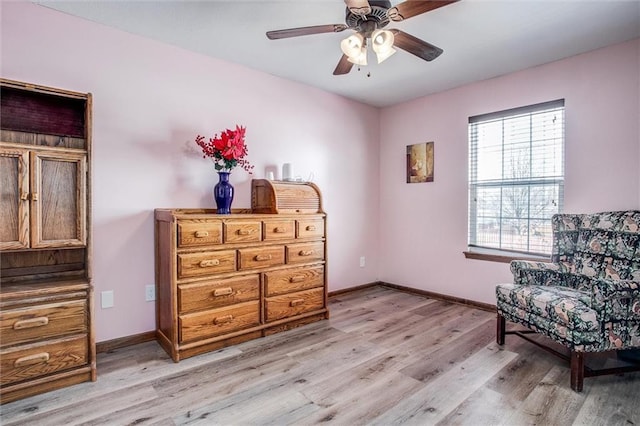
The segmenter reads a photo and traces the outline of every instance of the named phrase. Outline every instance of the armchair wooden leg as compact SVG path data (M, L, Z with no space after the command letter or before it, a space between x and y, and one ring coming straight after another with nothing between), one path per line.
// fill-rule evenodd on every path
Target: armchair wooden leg
M574 391L578 392L582 392L583 388L584 374L584 353L581 352L571 351L571 387Z
M503 315L497 314L496 336L496 340L499 345L503 345L505 342L505 333L506 321Z

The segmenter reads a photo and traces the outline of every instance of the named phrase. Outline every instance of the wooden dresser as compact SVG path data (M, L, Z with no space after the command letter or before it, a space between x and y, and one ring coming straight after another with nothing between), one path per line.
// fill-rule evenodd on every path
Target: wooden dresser
M2 403L96 378L95 346L92 323L92 288L90 278L90 195L91 95L1 79L0 112L2 119L0 130L0 399Z
M292 211L288 213L254 213L263 197L256 197L256 189L267 181L254 181L253 210L236 211L230 215L216 215L215 210L197 209L155 209L157 308L157 339L175 362L187 357L328 318L326 275L326 216L321 210L319 191L314 187L316 204L305 201L303 207L297 208L298 200L290 195L299 190L309 196L309 185L288 183L274 185L291 190L279 210ZM276 194L282 191L275 187ZM270 183L265 184L274 189Z

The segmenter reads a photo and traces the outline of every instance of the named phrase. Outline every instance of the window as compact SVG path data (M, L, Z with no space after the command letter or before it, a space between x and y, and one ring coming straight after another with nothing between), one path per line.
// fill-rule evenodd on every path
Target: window
M550 255L552 241L551 216L562 211L564 175L564 99L483 115L469 118L469 225L468 241L470 249L480 248L519 252L536 255Z

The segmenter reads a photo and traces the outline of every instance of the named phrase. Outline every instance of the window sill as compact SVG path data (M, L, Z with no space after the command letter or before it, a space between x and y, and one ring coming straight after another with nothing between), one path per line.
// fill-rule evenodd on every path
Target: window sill
M550 257L532 255L528 254L523 254L497 250L483 250L476 249L464 251L465 258L470 259L488 261L505 263L509 263L513 260L525 260L539 262L550 262Z

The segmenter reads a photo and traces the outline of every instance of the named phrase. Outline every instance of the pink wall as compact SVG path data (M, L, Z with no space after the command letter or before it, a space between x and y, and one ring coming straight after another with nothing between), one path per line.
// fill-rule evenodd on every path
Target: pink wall
M217 178L211 165L198 154L193 139L197 133L209 135L237 123L246 126L250 161L255 165L256 177L264 177L265 166L293 162L297 173L305 179L311 174L322 190L325 210L328 214L329 286L331 291L377 280L378 176L378 110L322 91L109 28L26 2L1 2L2 77L94 94L93 212L95 311L97 342L153 330L155 326L154 303L145 302L145 285L154 284L153 237L153 209L159 207L213 207L211 191ZM250 177L241 169L231 175L237 192L233 207L250 207ZM115 308L101 310L99 295L104 290L114 290ZM367 256L367 266L359 269L358 262L360 255Z
M465 86L385 109L381 114L380 158L384 168L381 172L380 189L380 245L381 249L380 280L388 282L489 303L495 303L494 288L496 283L512 281L507 264L464 259L467 240L467 221L468 117L480 114L562 98L566 99L566 149L565 212L580 212L640 208L640 133L639 129L640 43L638 39L552 63ZM405 184L405 145L435 140L435 179L433 183Z

